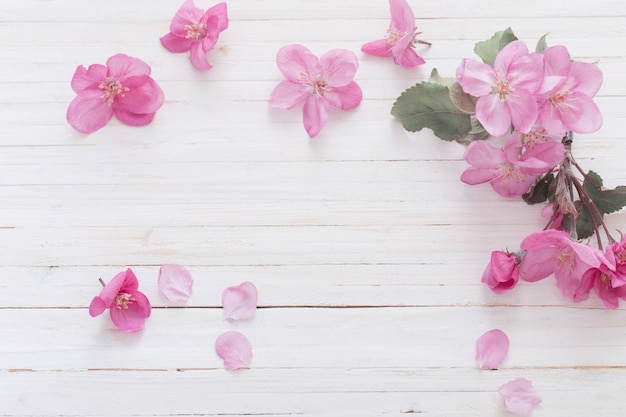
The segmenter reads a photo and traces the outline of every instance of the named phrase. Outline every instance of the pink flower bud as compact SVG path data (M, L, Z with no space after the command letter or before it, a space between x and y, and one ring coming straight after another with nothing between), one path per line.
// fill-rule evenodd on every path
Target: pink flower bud
M518 255L502 251L493 251L491 255L490 261L484 271L481 281L488 286L495 293L500 294L506 291L513 289L519 280L519 270L518 266L520 262L520 258Z

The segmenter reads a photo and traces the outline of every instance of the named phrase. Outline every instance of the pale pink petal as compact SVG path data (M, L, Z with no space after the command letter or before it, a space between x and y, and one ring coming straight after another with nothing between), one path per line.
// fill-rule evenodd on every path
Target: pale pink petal
M541 84L543 79L544 72L543 59L543 55L536 53L532 53L518 58L510 65L509 70L506 76L514 90L510 95L520 95L524 92L527 94L534 94Z
M192 293L193 281L191 274L187 268L178 264L165 264L160 267L158 278L158 288L168 301L173 302L183 302L188 300Z
M108 105L106 100L101 99L102 91L98 89L89 89L81 92L74 98L68 107L66 118L68 122L73 128L82 133L92 133L103 127L111 118L113 114L112 108Z
M598 107L592 99L585 95L580 93L573 93L569 98L566 105L567 108L561 114L561 121L566 128L577 133L593 133L600 129L603 123L603 117Z
M391 46L386 39L382 39L370 42L369 42L361 46L361 51L367 54L383 57L388 57L392 56Z
M286 79L290 81L297 82L302 74L306 74L309 70L317 70L319 61L317 57L310 52L310 50L303 46L298 44L293 44L282 47L278 52L276 58L277 66Z
M456 75L457 80L462 87L464 92L476 97L482 97L490 94L492 90L492 85L496 83L495 73L492 67L486 64L470 59L463 59L457 68Z
M252 345L246 336L236 331L227 331L218 337L215 344L216 351L219 357L223 359L225 368L232 371L244 368L249 368L252 357Z
M288 109L292 108L306 99L308 95L302 92L302 88L300 84L285 80L284 80L275 87L270 96L269 105L274 108Z
M95 296L89 306L89 313L91 317L95 317L101 314L105 311L108 306L105 302L100 296Z
M460 180L464 183L470 185L475 185L484 183L492 180L501 174L499 168L491 168L469 167L461 175Z
M572 62L571 65L568 78L569 86L570 90L585 94L590 97L594 97L601 87L603 80L603 75L601 70L594 64L582 62Z
M493 68L503 77L509 72L515 61L524 56L527 56L529 52L526 44L522 41L517 40L509 43L500 50L495 59Z
M190 54L190 60L195 69L202 71L206 71L213 67L208 61L206 52L203 48L201 42L196 42L191 45Z
M348 110L356 108L360 103L362 99L362 90L356 82L353 81L346 85L341 87L336 87L326 93L325 97L332 106L340 108L344 110Z
M352 82L358 68L358 60L356 56L353 52L343 49L333 49L320 56L319 63L320 67L325 80L328 86L333 87L340 87Z
M538 91L541 94L545 94L551 91L555 88L563 83L567 77L569 73L571 63L569 54L565 46L558 45L546 49L543 53L544 59L544 75L542 83Z
M193 43L196 42L194 39L177 36L171 33L169 33L160 38L161 44L169 51L175 53L179 53L189 51Z
M203 11L195 6L192 0L186 0L177 11L170 25L170 32L179 37L185 38L188 32L185 26L200 22L203 16Z
M123 54L116 54L108 59L106 64L108 69L108 75L116 78L126 87L132 87L143 84L151 73L151 69L149 65L142 60Z
M400 65L404 67L409 68L425 64L425 60L420 56L412 48L408 48L403 51L400 60Z
M143 84L129 89L126 93L116 96L115 107L131 113L155 113L162 105L164 101L164 93L160 86L152 78L148 77Z
M480 368L485 369L497 369L504 360L508 353L509 347L509 340L506 334L501 329L493 329L483 334L476 342L476 360Z
M525 281L531 282L535 282L550 276L556 270L556 252L552 249L538 249L527 251L523 257L519 267L520 267L520 278Z
M501 163L505 162L505 156L503 150L495 147L486 141L472 141L468 146L463 156L463 157L467 163L473 166L481 168L497 168Z
M119 108L114 108L114 113L117 119L123 123L130 126L144 126L152 122L153 118L154 120L155 113L135 113L129 112Z
M146 318L150 316L151 310L150 302L144 294L138 291L131 290L125 292L132 297L131 302L129 302L126 309L116 305L112 305L110 309L110 316L113 323L117 328L125 332L135 332L141 330L144 326Z
M561 120L561 115L559 110L548 101L546 100L543 104L540 111L539 116L539 121L541 125L545 130L548 134L560 137L564 136L567 129L566 129Z
M531 381L523 378L518 378L503 385L499 388L499 392L503 399L505 407L510 412L521 415L528 415L536 405L542 402L542 399L533 387Z
M524 195L528 191L535 181L535 176L526 175L517 167L513 165L510 165L506 168L501 168L501 175L491 181L491 185L494 191L505 197L512 197ZM502 173L502 170L506 170L506 173Z
M484 128L488 132L493 136L499 136L509 131L511 124L511 116L509 110L496 94L490 94L479 98L476 104L476 117Z
M579 287L575 291L572 298L573 302L580 302L588 299L590 291L594 286L596 279L601 273L599 270L594 268L589 270L583 274Z
M229 23L227 11L227 5L224 1L216 5L211 7L204 13L203 20L208 22L211 17L217 18L218 20L212 21L218 32L221 32L228 28Z
M312 95L307 98L303 107L303 121L305 129L311 138L315 137L322 129L329 117L329 105L327 100L316 95Z
M515 129L523 133L528 133L533 128L538 116L539 111L537 102L535 97L530 95L524 95L508 94L506 99L505 104L510 114L510 119Z
M409 31L415 27L415 19L414 14L411 8L406 0L390 0L389 2L391 17L391 26L396 29L402 31Z
M529 175L540 175L562 162L564 158L564 147L562 143L555 141L550 141L537 144L523 153L520 158L515 164L521 168L523 172Z
M107 75L107 70L106 66L99 64L92 64L87 70L83 65L78 66L71 80L71 87L77 94L87 89L98 89L98 87L105 79Z
M222 294L222 305L224 318L230 320L245 320L253 318L256 312L258 297L258 292L256 287L250 282L246 281L239 285L226 288Z
M411 47L415 34L412 32L403 36L393 45L392 50L392 54L394 58L394 63L398 65L403 65L402 61L404 55L407 50L412 50Z

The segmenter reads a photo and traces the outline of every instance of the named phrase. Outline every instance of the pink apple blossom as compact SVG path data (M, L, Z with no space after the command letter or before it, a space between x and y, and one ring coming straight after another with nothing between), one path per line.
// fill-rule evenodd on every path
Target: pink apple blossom
M234 331L227 331L219 336L216 340L215 345L216 353L223 359L224 367L227 369L232 371L244 368L249 368L252 358L252 346L248 338L240 332Z
M513 133L508 138L503 149L497 148L485 141L474 141L469 144L463 157L471 166L462 173L461 180L467 184L472 185L489 182L494 190L504 197L518 196L527 192L535 181L536 176L545 173L563 160L564 151L563 144L553 141L537 144L524 152L520 152L523 146L520 133Z
M134 332L142 329L146 319L150 316L151 310L151 306L149 300L142 292L138 291L138 281L133 271L130 268L125 271L121 272L114 276L110 282L106 284L98 296L94 297L89 307L89 314L93 317L100 315L108 308L110 312L110 316L113 323L116 327L125 332Z
M499 388L499 392L504 402L505 408L511 412L520 415L528 415L536 405L542 402L540 395L536 391L530 381L524 378L518 378L503 385Z
M106 65L94 64L88 67L78 66L71 80L71 87L77 95L70 104L67 111L67 120L70 125L81 133L91 133L103 127L114 115L123 123L134 126L146 125L152 121L156 112L164 102L164 93L155 81L150 77L151 69L149 65L143 61L123 54L117 54L107 60Z
M237 286L227 287L222 294L222 302L224 318L230 320L245 320L253 318L256 312L258 297L258 292L256 286L250 282L246 281Z
M520 278L525 281L534 282L545 278L554 273L558 288L568 300L575 301L577 289L581 286L583 274L591 268L598 268L604 256L597 248L581 243L572 240L568 233L559 230L549 229L543 231L530 234L520 244L521 249L526 251L520 264Z
M519 256L508 252L498 251L493 251L489 262L483 273L481 281L489 287L494 293L499 294L512 289L516 286L519 278L519 270L518 266L521 260Z
M413 67L421 65L425 63L424 59L418 55L413 48L415 46L417 30L415 23L415 18L412 10L406 0L389 0L391 16L391 22L385 38L367 43L361 47L361 51L367 54L384 57L393 57L394 63L406 67Z
M191 274L187 268L178 264L165 264L160 267L157 284L160 291L169 302L183 302L188 300L192 293L193 281Z
M306 47L296 44L281 47L276 58L278 68L287 79L277 85L272 92L269 101L270 107L285 109L291 109L303 101L303 120L305 128L310 137L315 137L320 131L328 119L330 108L335 107L345 110L354 109L362 100L362 91L358 85L353 79L358 68L358 60L355 54L347 50L341 49L334 49L327 52L319 58L312 54Z
M619 287L626 286L626 235L622 235L620 242L616 242L610 245L606 250L607 258L612 257L615 261L615 271L611 283L613 287Z
M553 46L543 52L545 66L544 82L541 88L539 120L547 132L553 135L562 136L568 131L579 133L591 133L596 131L602 126L603 120L601 113L593 98L600 88L603 80L602 72L596 65L582 62L572 62L565 46Z
M612 251L608 250L606 254L607 256L600 264L598 267L591 268L584 273L581 280L581 284L576 291L574 295L574 301L578 302L587 299L592 288L596 294L603 302L607 308L616 309L619 305L619 299L626 299L626 286L613 287L612 283L615 278L615 260Z
M501 329L493 329L486 332L476 341L476 361L481 369L488 369L492 370L497 369L507 356L510 344L507 336Z
M190 51L190 59L193 66L197 69L203 71L209 70L212 66L208 61L207 54L217 43L220 33L228 28L227 6L224 1L204 11L195 6L192 0L186 0L176 13L170 25L170 32L159 39L163 46L170 52L178 53Z
M541 54L529 53L526 45L520 41L513 41L506 45L496 56L493 67L481 62L470 59L464 59L457 69L456 76L457 80L465 92L479 98L476 104L476 117L485 129L493 136L498 136L508 132L512 124L515 129L523 133L527 132L533 127L538 115L538 106L535 94L543 79L543 59Z

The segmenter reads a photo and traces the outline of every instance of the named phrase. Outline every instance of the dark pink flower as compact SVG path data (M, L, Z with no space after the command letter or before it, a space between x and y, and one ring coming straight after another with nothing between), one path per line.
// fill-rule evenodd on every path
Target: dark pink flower
M613 287L612 284L615 274L614 270L615 266L610 264L610 262L602 262L599 267L591 268L584 273L581 280L581 284L574 294L574 301L579 302L588 298L590 290L593 288L597 296L603 301L604 305L608 308L614 309L618 308L620 298L626 300L626 286Z
M489 262L483 273L481 281L489 287L494 293L499 294L514 288L519 280L519 270L518 266L520 262L520 256L508 252L498 251L493 251Z
M91 133L103 127L114 114L123 123L134 126L146 125L152 121L156 112L164 102L164 93L155 81L150 77L151 69L149 65L143 61L123 54L117 54L107 60L106 65L94 64L88 67L78 66L71 80L71 87L78 94L70 104L67 111L67 120L72 127L83 133Z
M412 10L406 0L389 0L391 16L391 22L387 32L386 38L374 41L364 44L361 48L362 52L372 55L384 57L393 57L394 63L406 67L414 67L425 63L424 59L417 54L414 49L417 29L415 23L415 18Z
M611 246L607 247L606 252L607 258L612 257L615 261L615 269L611 283L613 287L619 287L626 286L626 235L623 235L620 242L614 242Z
M507 356L510 344L507 336L501 329L492 329L482 335L476 342L476 361L481 369L497 369Z
M213 48L217 41L221 32L228 28L227 6L225 2L220 3L210 8L205 12L194 5L193 0L186 0L177 12L170 25L170 32L159 39L168 51L178 53L190 51L190 59L192 64L196 69L204 71L212 67L208 61L207 52Z
M354 109L362 100L362 91L358 85L353 79L358 68L358 60L355 54L350 51L342 49L334 49L327 52L319 58L311 53L306 47L296 44L281 47L276 58L278 68L287 79L278 84L272 92L269 101L270 107L285 109L290 109L304 101L303 114L304 126L310 137L315 137L320 131L328 119L330 108L335 107L345 110Z
M249 368L252 358L252 345L246 336L239 332L235 331L228 331L217 337L215 345L216 353L222 358L225 368L231 371L244 368Z
M536 405L542 402L540 395L536 391L529 380L522 378L518 378L503 385L499 388L499 392L503 399L505 407L510 412L521 415L528 415Z
M183 302L188 300L192 293L193 279L188 269L181 265L177 264L165 264L160 267L158 278L158 288L168 301L173 302Z
M526 45L520 41L513 41L505 46L497 55L493 67L481 62L470 59L464 59L457 69L456 76L457 80L465 92L479 98L476 104L476 116L484 128L493 136L498 136L508 132L512 124L515 130L526 133L533 127L538 115L538 106L535 94L543 79L543 59L541 55L536 53L529 53Z
M226 288L222 294L222 302L224 318L230 320L245 320L253 318L256 312L258 297L258 291L254 284L246 281L239 285Z
M151 310L151 306L149 301L145 295L138 290L138 280L133 272L130 268L125 271L119 273L102 289L101 293L92 300L89 309L89 314L93 317L100 315L108 308L110 312L111 319L115 326L121 330L127 332L134 332L142 329L146 319L150 316Z

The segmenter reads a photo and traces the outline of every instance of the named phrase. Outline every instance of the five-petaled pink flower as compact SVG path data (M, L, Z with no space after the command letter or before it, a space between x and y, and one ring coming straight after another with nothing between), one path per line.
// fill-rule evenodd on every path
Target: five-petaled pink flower
M190 59L192 64L196 69L204 71L208 70L212 67L208 61L207 52L213 48L217 41L221 32L228 27L227 5L224 1L210 8L205 12L194 5L193 0L186 0L177 12L170 25L170 32L159 39L168 51L177 53L190 51Z
M277 54L276 62L279 69L286 79L277 85L272 92L269 101L269 105L275 108L290 109L303 102L303 120L305 129L310 137L315 137L320 131L328 119L330 108L335 107L346 110L353 109L361 102L362 92L359 86L353 79L358 68L358 60L355 54L350 51L342 49L334 49L327 52L319 58L302 45L292 44L281 48Z
M83 133L91 133L103 127L114 115L123 123L134 126L146 125L152 121L156 112L164 102L164 93L155 81L150 77L151 69L149 65L143 61L123 54L117 54L107 60L106 65L94 64L88 67L78 66L71 80L71 87L78 94L70 104L67 111L67 120L72 127Z
M535 93L543 80L543 58L541 54L528 52L527 46L521 41L513 41L506 45L496 56L493 67L481 62L470 59L464 59L457 69L456 76L457 80L465 92L479 98L476 104L476 116L484 128L493 136L498 136L508 132L512 124L515 129L523 133L530 131L538 116L538 106Z
M602 126L603 120L600 110L592 99L601 87L603 79L602 71L595 65L583 62L572 62L565 46L553 46L543 52L545 65L544 78L541 94L539 120L545 130L552 135L562 136L568 131L579 133L592 133L596 131Z
M110 312L111 319L115 326L121 330L127 332L134 332L142 329L146 319L150 316L151 310L151 306L147 297L138 290L138 281L133 271L130 268L125 271L118 273L109 283L105 285L100 294L93 299L89 307L89 314L93 317L100 315L108 308Z
M361 51L368 54L384 57L393 57L394 63L406 67L414 67L425 63L424 59L418 55L413 48L416 42L430 44L424 41L416 41L416 31L415 18L412 10L406 0L389 0L391 16L391 22L387 32L386 38L366 43L361 47Z

